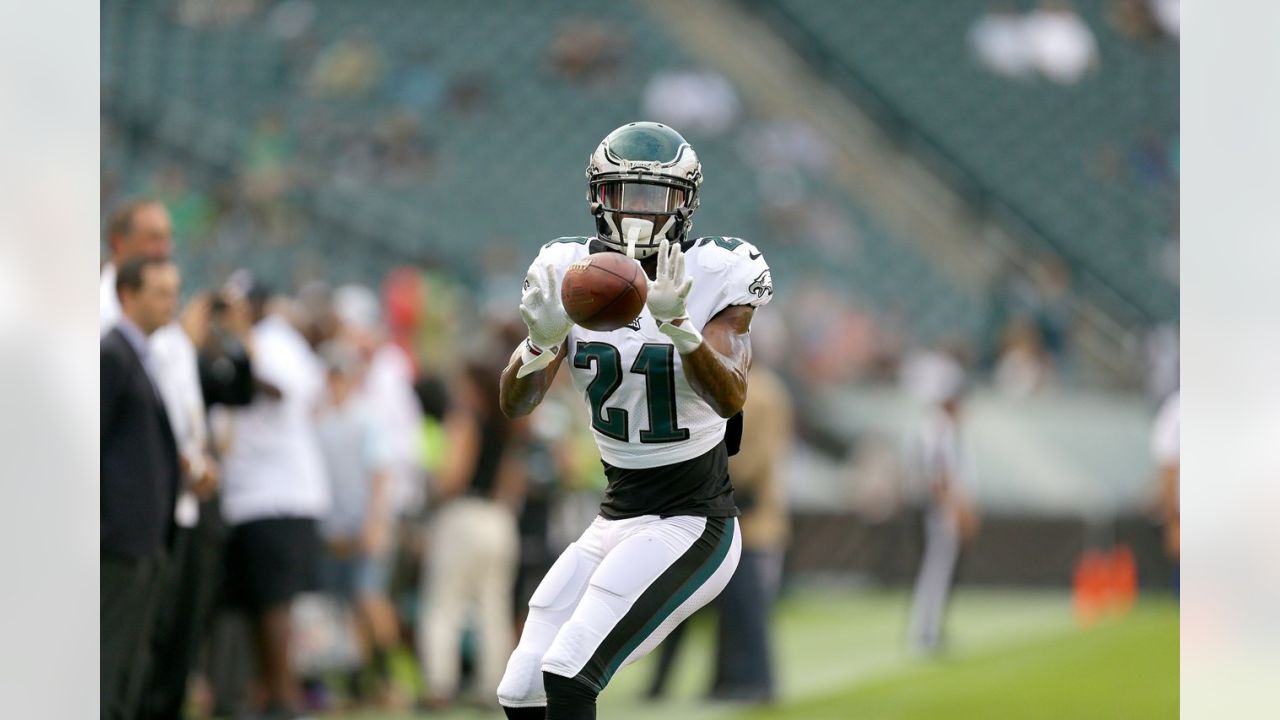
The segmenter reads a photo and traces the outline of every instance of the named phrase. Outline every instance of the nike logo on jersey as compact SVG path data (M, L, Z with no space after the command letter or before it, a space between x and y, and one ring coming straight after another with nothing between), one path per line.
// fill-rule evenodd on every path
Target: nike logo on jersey
M759 259L763 254L759 252L750 252L749 250L748 254L750 259L753 260Z

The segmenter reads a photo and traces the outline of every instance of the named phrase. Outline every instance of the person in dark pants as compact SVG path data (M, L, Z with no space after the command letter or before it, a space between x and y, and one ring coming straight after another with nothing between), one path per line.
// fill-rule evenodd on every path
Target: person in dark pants
M102 339L100 357L100 583L100 689L102 718L130 719L136 717L145 668L146 645L153 625L155 604L169 543L173 535L174 506L180 475L177 447L167 412L148 368L149 353L147 337L172 320L177 305L179 278L176 266L162 259L139 257L120 266L115 283L123 312L118 324Z
M189 677L199 643L204 634L214 604L221 559L220 544L223 533L216 497L200 504L200 521L192 528L176 528L171 559L160 582L160 592L163 599L156 611L154 631L150 644L151 653L139 718L162 720L182 717Z
M964 367L950 353L931 351L916 358L904 371L907 389L933 406L908 438L906 462L907 497L923 531L923 548L913 592L908 629L908 641L913 651L928 655L944 650L946 614L962 549L978 532L979 518L973 502L974 470L963 443L962 404L968 387Z
M740 702L770 702L776 693L769 633L769 612L778 590L789 527L784 490L777 470L788 449L793 430L791 400L781 380L761 363L756 363L750 371L751 390L743 410L743 432L740 452L729 460L729 470L742 516L742 554L737 570L713 605L720 618L716 638L716 667L709 695L712 699ZM683 640L685 624L677 628L659 648L659 661L648 692L650 699L663 695L676 656Z

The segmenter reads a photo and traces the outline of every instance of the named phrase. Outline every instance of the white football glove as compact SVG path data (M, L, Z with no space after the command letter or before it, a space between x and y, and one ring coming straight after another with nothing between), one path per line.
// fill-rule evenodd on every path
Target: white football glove
M520 312L529 332L528 340L522 347L522 365L516 377L523 377L547 366L559 351L573 324L561 304L555 267L548 265L541 270L531 267L526 277Z
M648 285L647 305L654 319L660 324L686 317L686 299L691 289L693 279L685 276L685 265L683 252L679 243L672 244L664 237L659 243L655 277Z
M671 337L676 348L682 355L693 352L703 341L697 329L693 327L687 315L686 300L691 290L693 279L685 275L685 260L680 243L671 243L664 237L659 244L655 277L649 284L646 304L655 320L659 323L659 331Z

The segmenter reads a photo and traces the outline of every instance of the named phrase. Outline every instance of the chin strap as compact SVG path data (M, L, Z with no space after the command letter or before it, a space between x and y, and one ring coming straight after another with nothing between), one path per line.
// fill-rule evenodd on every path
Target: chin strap
M540 348L533 344L531 340L527 339L521 345L519 351L522 363L516 377L520 378L543 369L547 367L559 352L559 347L548 350Z
M698 330L694 328L689 319L685 317L676 319L682 321L680 325L676 325L671 322L665 322L660 325L658 330L672 339L675 348L682 355L687 355L697 350L703 343L703 338Z

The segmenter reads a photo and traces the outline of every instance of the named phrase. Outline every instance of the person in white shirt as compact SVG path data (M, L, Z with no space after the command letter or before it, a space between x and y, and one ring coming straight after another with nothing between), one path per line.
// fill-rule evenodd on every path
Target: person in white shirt
M927 653L938 652L943 641L945 613L962 544L972 538L977 530L978 519L969 496L972 491L973 471L960 440L961 403L966 385L964 370L957 360L941 352L929 352L915 358L904 368L904 378L909 390L932 406L928 414L908 439L907 473L908 487L906 495L923 515L924 549L914 589L908 631L909 641L914 649Z
M290 652L291 602L300 593L319 589L322 551L316 523L330 510L330 492L323 460L314 431L314 414L323 399L326 378L321 364L303 336L281 314L268 312L269 294L259 285L248 292L255 323L251 334L254 351L254 375L262 388L249 406L222 411L217 420L226 434L222 498L222 515L231 529L227 552L233 595L254 621L260 673L268 713L286 714L296 710L299 696L291 675Z

